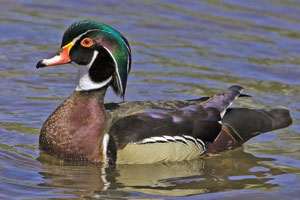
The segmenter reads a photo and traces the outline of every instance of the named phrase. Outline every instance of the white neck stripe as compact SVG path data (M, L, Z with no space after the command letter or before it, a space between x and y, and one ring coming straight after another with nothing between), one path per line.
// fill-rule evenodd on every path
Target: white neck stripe
M88 66L88 69L90 69L90 68L94 62L96 58L99 53L96 49L93 54L93 56L90 62L87 66Z
M86 91L95 89L99 89L105 86L112 80L112 76L105 80L105 81L98 83L93 82L90 78L88 74L83 75L85 76L80 77L79 82L79 83L75 89L77 91Z
M84 91L101 88L105 86L111 81L112 77L111 75L109 78L102 82L98 83L92 81L88 73L89 73L88 71L94 62L99 52L95 50L92 58L90 62L87 66L83 66L77 65L79 70L78 75L79 82L75 90L78 91Z

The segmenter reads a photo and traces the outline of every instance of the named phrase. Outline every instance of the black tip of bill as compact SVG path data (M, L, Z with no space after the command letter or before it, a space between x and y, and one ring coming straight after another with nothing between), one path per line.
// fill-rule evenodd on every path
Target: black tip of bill
M37 63L36 67L37 69L40 68L47 66L43 63L43 60L41 60Z

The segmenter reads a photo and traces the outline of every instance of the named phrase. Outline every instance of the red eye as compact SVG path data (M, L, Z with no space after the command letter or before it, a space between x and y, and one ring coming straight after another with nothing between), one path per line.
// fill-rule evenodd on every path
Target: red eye
M81 41L81 45L85 47L91 47L89 46L93 45L93 40L90 38L86 38Z

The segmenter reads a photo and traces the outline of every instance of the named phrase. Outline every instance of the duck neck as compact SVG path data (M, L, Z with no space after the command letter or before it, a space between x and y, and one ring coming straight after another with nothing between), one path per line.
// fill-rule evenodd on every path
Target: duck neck
M87 91L74 91L72 95L63 102L49 117L46 121L41 130L40 139L40 149L48 153L65 160L75 161L76 160L98 162L106 162L105 150L102 144L107 122L107 114L104 107L104 97L106 92L107 86L105 86L99 89Z
M93 91L104 89L105 92L108 86L112 79L112 76L106 77L99 80L95 80L93 81L89 73L90 66L93 62L87 66L82 66L78 65L78 84L76 88L75 87L75 91ZM95 55L97 55L96 53Z
M73 94L77 93L78 95L79 96L83 98L96 99L98 103L104 105L104 98L108 87L107 85L98 89L96 89L85 91L86 90L77 91L75 90Z

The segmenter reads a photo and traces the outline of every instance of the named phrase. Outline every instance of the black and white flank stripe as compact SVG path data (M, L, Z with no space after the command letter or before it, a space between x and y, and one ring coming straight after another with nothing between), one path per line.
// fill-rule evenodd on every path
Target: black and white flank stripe
M171 143L169 142L181 143L185 145L194 145L202 151L205 152L206 150L204 142L201 139L195 138L191 136L186 135L178 136L169 136L165 135L163 136L146 138L141 141L136 143L137 144L144 144L163 143Z

